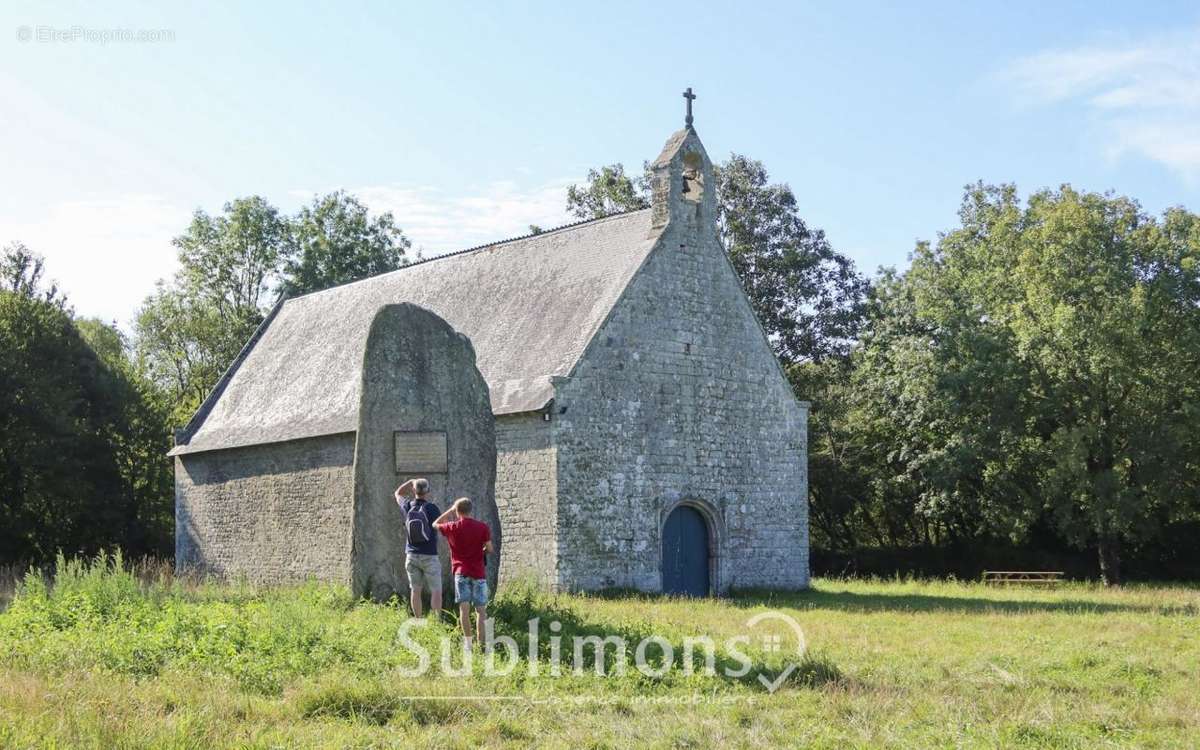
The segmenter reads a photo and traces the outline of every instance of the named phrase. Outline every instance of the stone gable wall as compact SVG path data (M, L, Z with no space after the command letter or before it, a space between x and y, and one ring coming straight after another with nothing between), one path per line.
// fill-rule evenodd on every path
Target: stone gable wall
M680 502L692 503L708 514L718 536L713 585L722 592L734 587L802 588L808 585L807 406L795 400L716 237L710 195L691 201L672 194L671 217L656 247L570 377L557 385L554 428L558 455L558 521L559 579L569 588L630 587L650 591L661 590L661 527L669 510ZM712 185L710 164L701 154L673 162L674 180L688 166ZM664 181L663 193L680 193Z
M176 458L176 567L182 571L193 570L266 583L301 581L311 576L328 582L349 583L355 433L332 436L186 455Z
M496 418L497 465L496 500L505 537L505 546L501 560L500 579L505 582L532 577L543 583L556 584L557 525L556 520L556 451L552 443L551 423L545 421L541 413L525 413Z

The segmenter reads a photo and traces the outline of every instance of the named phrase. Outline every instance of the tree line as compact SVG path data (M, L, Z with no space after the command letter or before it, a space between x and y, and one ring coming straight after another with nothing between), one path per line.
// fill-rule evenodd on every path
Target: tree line
M173 554L174 508L172 463L167 458L174 429L184 426L280 295L300 295L398 268L407 262L410 244L390 214L373 215L353 196L339 192L317 197L290 217L259 196L233 200L217 216L196 210L189 225L174 241L180 268L173 278L160 283L139 309L129 338L115 324L76 316L61 292L45 278L43 259L20 243L9 244L0 258L0 503L0 563L51 561L59 549L69 554L89 554L117 546L136 556Z
M716 166L720 239L798 396L814 403L810 424L810 517L814 546L821 550L967 548L994 541L1059 545L1090 551L1104 580L1119 582L1124 553L1163 543L1168 530L1200 519L1200 217L1176 207L1152 217L1130 198L1062 188L1038 191L1023 202L1012 185L967 187L956 227L914 248L907 270L881 269L871 280L803 219L789 186L772 182L762 162L736 154ZM301 294L393 270L408 262L409 242L390 214L373 215L351 195L321 195L289 217L258 196L233 200L216 216L199 211L174 243L181 265L175 277L160 284L139 309L130 339L104 322L77 318L44 274L40 258L17 243L5 250L0 298L0 559L44 560L58 550L89 552L117 544L135 553L170 554L173 527L173 484L167 452L172 428L184 425L279 296ZM585 183L568 188L567 209L582 220L649 206L649 179L613 164L590 171Z

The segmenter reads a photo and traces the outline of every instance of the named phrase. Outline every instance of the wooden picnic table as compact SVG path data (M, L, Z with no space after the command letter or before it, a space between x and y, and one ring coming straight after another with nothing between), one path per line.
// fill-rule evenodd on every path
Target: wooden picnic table
M984 570L983 575L983 582L987 584L1021 584L1044 585L1054 585L1063 581L1064 571L996 571Z

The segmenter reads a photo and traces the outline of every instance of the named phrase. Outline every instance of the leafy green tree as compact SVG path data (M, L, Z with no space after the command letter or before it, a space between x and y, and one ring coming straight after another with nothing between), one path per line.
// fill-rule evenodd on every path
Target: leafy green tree
M119 547L135 553L141 551L167 555L171 554L174 535L174 480L172 462L166 455L172 445L173 404L168 394L154 384L136 364L130 343L120 330L97 319L75 319L75 324L81 336L116 380L122 417L107 438L131 501Z
M292 245L284 269L283 291L291 297L396 270L405 264L410 243L388 212L371 218L366 207L354 197L339 191L314 199L311 205L303 207L290 223Z
M73 322L83 338L104 364L113 370L122 374L133 374L133 367L128 356L129 344L127 337L113 324L108 324L98 318L75 318Z
M180 268L171 284L162 283L143 303L134 322L134 349L140 370L174 401L173 421L182 426L210 391L265 316L265 303L287 251L288 228L286 219L261 198L242 198L226 204L223 215L214 217L197 210L185 232L173 241L179 252Z
M222 214L214 217L198 209L186 231L173 241L181 264L172 285L161 284L139 311L135 325L136 357L156 385L172 393L178 403L177 416L191 412L204 398L264 318L271 291L279 281L280 268L288 253L289 220L261 197L255 196L226 203Z
M1200 485L1200 272L1200 218L1175 208L1156 221L1128 198L1078 192L1069 187L1034 194L1023 208L1012 186L977 186L968 189L960 214L963 226L943 236L936 247L918 246L910 271L889 291L908 305L903 314L889 300L864 339L857 377L863 410L891 439L894 476L909 484L918 515L969 535L991 529L1017 536L1041 515L1072 543L1095 548L1104 581L1119 583L1122 547L1149 539L1167 522L1196 517Z
M225 203L223 215L211 216L197 209L187 230L172 242L178 249L181 268L176 282L186 293L213 306L226 325L257 325L273 284L278 280L279 271L288 251L289 221L262 197L254 196Z
M968 307L950 307L952 315L932 321L925 313L912 276L898 277L889 271L874 283L870 323L854 356L846 417L843 427L859 447L857 471L866 475L867 490L855 512L881 546L961 544L985 536L1023 536L1035 516L1029 441L1025 439L1020 400L1026 397L1026 379L1004 345L1003 332L979 327Z
M6 288L0 291L0 457L0 560L46 561L57 551L92 553L101 548L120 545L134 553L164 553L168 542L170 479L163 454L167 447L165 421L142 401L141 394L122 368L114 368L92 348L67 311L64 298L41 281L42 261L19 245L5 251ZM112 329L101 331L98 323L88 322L84 328L96 334L106 357L114 354Z
M853 369L849 358L833 357L819 362L803 362L790 366L787 372L794 391L812 402L814 407L810 414L808 442L810 522L812 546L822 550L850 550L869 542L885 547L890 541L875 522L876 516L862 500L870 496L871 443L864 439L864 430L849 420L854 394L852 381Z
M722 241L756 312L782 362L818 361L831 356L844 356L860 329L868 285L849 258L835 251L821 230L810 229L800 217L795 196L786 184L771 184L763 163L735 154L715 169Z
M627 176L623 164L618 163L589 170L586 184L581 186L572 185L567 188L567 209L576 217L582 220L590 220L610 215L649 207L650 182L645 174L635 177Z
M179 288L160 284L155 293L145 300L136 317L134 354L140 371L161 390L169 394L172 404L172 424L178 426L185 424L207 396L253 330L249 325L240 324L231 329L218 313L214 305L188 295Z
M0 283L5 290L33 298L38 298L55 305L61 309L65 308L65 298L59 293L56 282L44 280L44 259L31 251L23 243L15 242L6 246L0 256Z
M161 284L139 309L135 323L135 357L141 372L172 399L172 423L182 425L194 412L264 318L273 287L278 283L283 262L287 257L290 232L289 220L260 196L231 200L217 217L197 210L185 232L174 240L181 266L171 284Z

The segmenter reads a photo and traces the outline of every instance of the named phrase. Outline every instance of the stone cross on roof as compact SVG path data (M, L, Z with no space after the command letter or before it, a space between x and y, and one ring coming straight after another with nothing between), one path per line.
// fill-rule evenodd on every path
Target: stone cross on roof
M688 87L682 96L687 100L686 110L685 125L687 128L691 128L693 124L692 101L697 98L695 94L692 93L691 87Z

